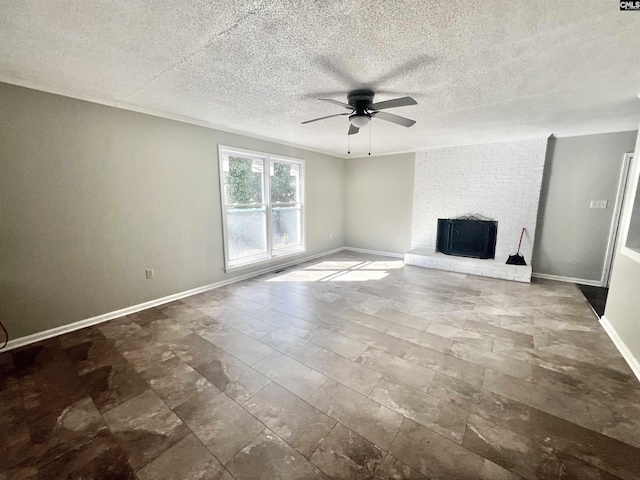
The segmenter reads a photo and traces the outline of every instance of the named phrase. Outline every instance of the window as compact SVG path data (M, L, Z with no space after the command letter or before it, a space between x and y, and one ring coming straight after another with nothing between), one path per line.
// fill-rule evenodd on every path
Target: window
M277 257L299 252L305 250L304 221L304 165L302 161L224 147L219 149L225 256L225 266L227 270L262 262Z

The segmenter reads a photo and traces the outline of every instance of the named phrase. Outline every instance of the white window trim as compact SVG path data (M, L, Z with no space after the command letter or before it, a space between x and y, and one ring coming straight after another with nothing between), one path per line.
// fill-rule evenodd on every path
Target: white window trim
M306 252L306 219L305 160L271 154L223 145L218 145L219 182L222 220L225 272L229 272L270 263L276 260L293 256ZM267 245L267 253L247 257L245 261L238 261L233 265L229 266L229 254L227 216L227 208L224 195L223 154L234 154L251 158L258 158L265 161L264 169L266 173L264 183L266 211ZM270 170L271 162L300 164L300 200L301 210L301 245L292 249L283 249L279 252L274 252L272 246L272 205L270 195Z

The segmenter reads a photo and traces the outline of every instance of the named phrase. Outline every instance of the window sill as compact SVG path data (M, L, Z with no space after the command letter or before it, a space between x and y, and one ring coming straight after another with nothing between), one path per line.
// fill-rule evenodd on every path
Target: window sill
M255 261L226 267L224 272L228 273L253 267L272 263L284 258L287 258L301 254L307 252L306 248L302 248L295 250L280 254L274 254L271 258L263 259ZM278 264L274 264L275 267Z

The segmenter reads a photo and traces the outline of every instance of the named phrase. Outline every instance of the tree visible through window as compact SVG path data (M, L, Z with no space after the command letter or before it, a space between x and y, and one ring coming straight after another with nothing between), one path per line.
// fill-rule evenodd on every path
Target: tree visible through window
M273 173L271 173L271 198L272 202L291 202L296 200L296 177L292 176L291 171L292 167L298 169L297 165L278 163L272 163Z
M225 257L227 268L261 261L279 255L304 250L302 180L303 163L299 161L275 158L221 149L221 180L223 192L223 207L225 218Z
M241 204L262 203L262 196L263 182L262 175L255 175L254 160L233 156L228 157L229 172L225 177L225 186L227 189L228 203L233 204ZM263 171L261 163L259 167L259 172Z

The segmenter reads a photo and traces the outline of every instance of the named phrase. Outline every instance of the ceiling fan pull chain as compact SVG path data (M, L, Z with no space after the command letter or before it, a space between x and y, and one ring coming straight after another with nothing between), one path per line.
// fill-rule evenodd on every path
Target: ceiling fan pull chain
M371 153L371 137L372 123L374 122L369 122L369 150L368 154L370 157Z
M350 150L350 140L351 136L346 137L348 138L348 152L346 153L350 154L351 153Z

